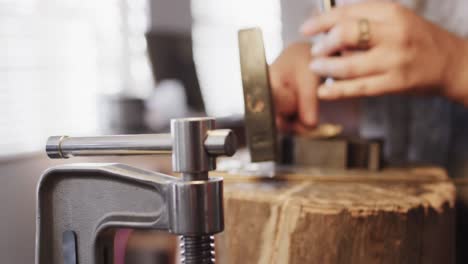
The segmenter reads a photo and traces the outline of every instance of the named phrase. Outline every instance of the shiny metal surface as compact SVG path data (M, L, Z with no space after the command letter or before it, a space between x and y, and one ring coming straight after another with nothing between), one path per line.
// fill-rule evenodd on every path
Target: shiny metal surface
M107 264L102 249L96 244L108 231L120 228L133 228L157 230L169 230L167 197L172 183L181 182L178 178L155 172L147 171L121 164L85 164L62 165L48 169L41 177L38 183L36 211L36 264L67 264L75 258L79 264ZM63 236L71 231L76 235L72 238Z
M169 193L170 197L169 202L169 229L171 233L183 235L210 235L218 233L224 229L223 208L223 182L221 178L211 178L207 181L183 181L172 184Z
M207 264L215 263L214 236L185 236L181 238L181 244L182 264L196 264L200 263Z
M75 156L94 156L117 155L145 155L168 154L172 153L173 146L176 145L178 153L185 153L185 158L188 150L195 158L198 155L203 157L223 155L232 156L237 148L237 141L233 131L228 129L212 130L208 130L214 128L214 120L203 118L201 119L187 119L177 120L173 135L169 134L118 135L91 137L79 137L57 136L49 137L46 146L46 152L50 158L55 159L69 158ZM179 159L178 168L180 168L180 172L184 172L184 166L195 167ZM201 169L188 169L194 172L199 171L206 171L206 166ZM177 136L177 140L173 143L173 136Z
M63 210L53 216L65 223L70 220L68 211L77 206L61 206L64 204L74 202L81 204L79 196L94 188L99 188L100 191L92 191L93 195L106 191L106 196L86 196L87 204L101 204L96 212L93 206L84 208L74 221L80 234L84 234L96 225L89 223L89 219L107 219L101 215L101 207L110 205L137 202L140 206L143 201L150 202L151 208L159 218L149 224L143 221L149 221L145 217L128 209L115 212L110 209L105 214L109 216L117 215L127 222L114 222L113 216L102 223L114 227L145 228L162 229L183 236L184 263L214 263L214 251L210 236L223 231L224 227L223 202L223 178L208 178L208 171L215 169L216 156L226 155L231 157L237 149L236 138L231 130L215 130L215 121L211 118L189 118L172 120L171 125L171 134L131 135L92 137L50 137L47 143L46 150L50 158L66 158L77 156L168 154L172 152L173 171L182 173L182 179L160 174L155 174L148 178L149 172L120 168L118 164L110 166L114 174L102 173L89 177L94 167L80 167L60 173L62 178L69 179L70 188L76 194L54 189L44 195L56 195L55 205L47 204L51 201L43 198L41 208L62 208ZM86 250L78 250L77 259L91 260L86 263L103 263L99 258L91 256L93 243L99 235L99 231L88 238L78 235L78 243L87 246ZM56 258L61 258L56 245L48 245L45 241L51 237L45 237L36 248L44 247L44 252L54 252L58 254ZM56 220L44 222L43 230L48 230L50 223L60 223ZM150 196L144 198L146 185L152 186ZM124 177L127 181L118 181ZM38 264L47 263L40 260ZM44 181L43 186L49 181ZM118 188L112 185L118 184ZM40 186L38 190L44 189Z
M266 62L262 33L259 28L252 28L238 31L239 50L241 71L244 96L246 136L252 162L268 161L272 161L276 160L276 129L274 105L270 86L268 66Z
M62 155L61 148L61 144L64 138L66 138L66 136L51 136L53 137L49 137L46 146L46 152L49 158L54 159L61 159L66 158Z
M92 156L115 155L143 155L166 154L170 154L172 147L172 139L170 134L144 134L140 135L120 135L110 136L88 137L78 137L58 136L50 137L47 142L46 151L49 157L54 159L59 158L69 158L75 156Z
M207 132L207 136L204 144L207 151L210 155L219 155L219 156L223 155L230 156L234 155L238 146L237 140L235 135L233 131L229 129L219 129L217 130L211 130Z
M215 128L215 119L206 118L204 119L180 119L171 121L171 131L174 142L172 159L174 171L181 172L184 181L171 185L169 204L169 224L171 233L182 234L181 242L182 264L207 264L214 263L214 243L211 243L210 235L224 231L223 192L223 180L219 178L208 178L208 171L216 168L216 156L223 155L233 155L237 146L235 137L230 130L210 130Z
M185 119L171 120L171 130L173 142L172 166L174 171L189 176L190 180L204 180L208 179L208 171L215 169L216 165L214 156L209 155L205 148L204 143L209 130L214 129L215 125L214 119L208 118L189 118Z

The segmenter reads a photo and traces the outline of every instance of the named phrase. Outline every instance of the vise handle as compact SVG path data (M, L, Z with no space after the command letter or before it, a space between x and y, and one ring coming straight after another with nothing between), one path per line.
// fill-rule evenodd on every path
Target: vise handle
M49 158L54 159L66 159L71 157L84 156L132 155L150 155L171 154L172 150L173 140L170 133L165 134L151 134L129 135L116 135L108 136L86 137L53 136L48 139L46 146L46 151ZM236 140L231 130L224 129L212 130L207 132L207 136L204 142L204 146L207 152L212 155L225 155L229 156L233 155L236 149Z
M226 129L215 129L215 124L214 119L208 118L188 118L186 119L177 119L171 121L171 134L122 135L91 137L79 137L57 136L50 137L46 146L46 151L49 157L57 159L79 156L133 155L139 155L172 154L172 167L174 172L181 172L185 180L207 180L209 171L216 169L216 156L232 156L235 152L237 148L237 140L232 130Z

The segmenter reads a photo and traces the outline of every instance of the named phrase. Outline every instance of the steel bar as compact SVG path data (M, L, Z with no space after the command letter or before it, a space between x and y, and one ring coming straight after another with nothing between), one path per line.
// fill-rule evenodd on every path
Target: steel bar
M118 155L143 155L166 154L170 154L172 150L172 139L170 134L144 134L140 135L120 135L110 136L88 137L74 137L60 136L50 137L46 146L46 151L49 157L57 159L64 158L68 158L74 156L95 156Z

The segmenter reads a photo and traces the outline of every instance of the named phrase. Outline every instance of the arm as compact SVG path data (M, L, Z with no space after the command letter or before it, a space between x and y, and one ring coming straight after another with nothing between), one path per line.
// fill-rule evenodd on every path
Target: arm
M320 99L331 100L342 98L366 96L376 96L385 94L406 92L417 93L434 93L441 94L468 106L468 75L463 73L468 71L468 42L423 19L404 7L392 2L371 2L338 7L331 11L309 20L302 26L301 30L305 36L312 36L322 33L327 33L325 37L317 43L312 51L315 60L308 66L315 73L322 76L330 76L340 80L331 84L321 85L318 89L318 95ZM370 34L368 45L364 50L358 43L359 33L358 22L364 18L369 22ZM361 49L346 56L336 57L330 56L340 51L356 50Z

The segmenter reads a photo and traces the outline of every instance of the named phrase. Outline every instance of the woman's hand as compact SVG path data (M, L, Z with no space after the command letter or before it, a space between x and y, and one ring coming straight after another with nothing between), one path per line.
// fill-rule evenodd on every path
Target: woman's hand
M463 71L468 72L468 48L466 42L462 39L423 19L411 11L395 3L384 1L370 1L362 3L337 7L330 11L306 21L301 28L303 34L310 37L323 33L327 34L315 44L312 50L313 60L309 66L312 71L318 75L334 77L337 81L321 85L318 90L319 99L334 99L363 96L374 96L391 93L408 92L438 92L457 100L468 102L468 82L467 77L463 76ZM358 40L362 35L360 23L366 22L370 34L364 50ZM337 57L332 55L342 51L346 55Z
M307 43L295 43L286 48L270 67L270 82L272 87L276 113L276 121L280 130L289 131L300 132L308 127L312 127L316 125L318 121L318 113L317 90L320 80L319 76L309 70L308 66L311 60L310 50L311 46Z

